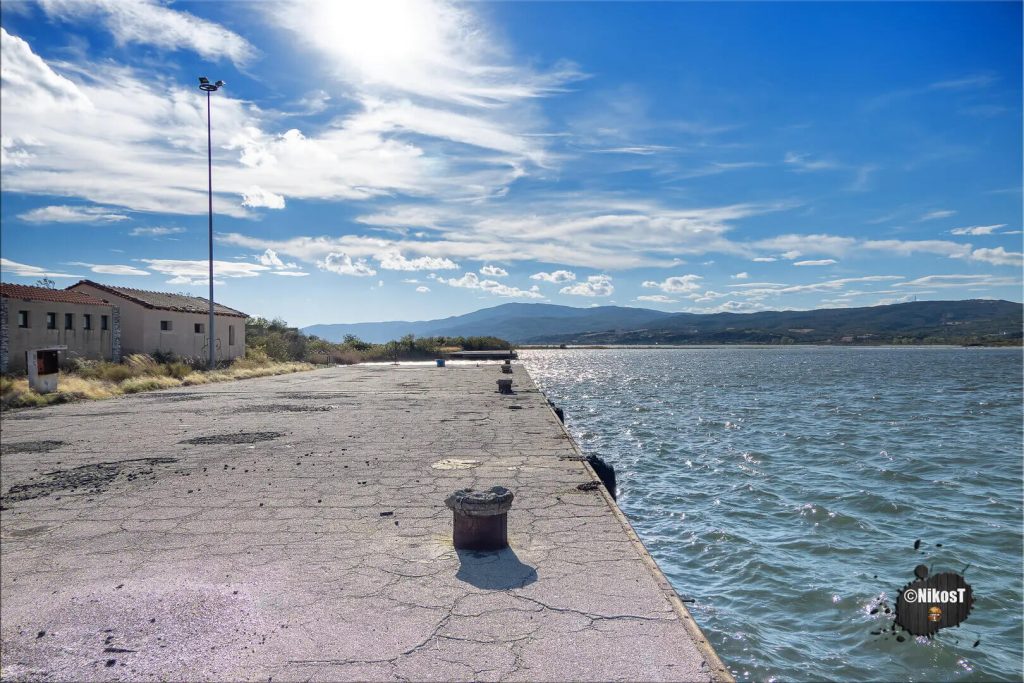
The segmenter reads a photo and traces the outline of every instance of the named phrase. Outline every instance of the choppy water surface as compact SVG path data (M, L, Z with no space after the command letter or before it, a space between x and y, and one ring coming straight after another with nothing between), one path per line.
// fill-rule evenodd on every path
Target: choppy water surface
M1022 363L1019 349L881 348L844 349L799 347L786 349L566 350L520 352L533 378L552 400L565 409L568 426L586 452L598 454L616 466L619 479L619 504L680 594L697 599L691 610L736 678L760 680L1020 680L1022 676ZM891 615L869 613L881 597L894 606L897 590L911 579L918 563L965 573L977 596L974 611L961 628L943 630L933 642L909 638L905 643L870 633L891 624Z

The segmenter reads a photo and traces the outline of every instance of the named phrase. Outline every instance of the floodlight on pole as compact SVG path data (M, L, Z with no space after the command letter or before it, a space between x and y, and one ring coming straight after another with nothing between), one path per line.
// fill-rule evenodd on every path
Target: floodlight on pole
M207 77L199 77L199 89L205 92L207 96L208 147L208 183L209 227L208 232L209 254L209 309L208 332L208 369L214 369L216 360L215 351L214 279L213 252L213 217L212 194L212 140L211 123L210 94L226 84L222 79L211 84Z

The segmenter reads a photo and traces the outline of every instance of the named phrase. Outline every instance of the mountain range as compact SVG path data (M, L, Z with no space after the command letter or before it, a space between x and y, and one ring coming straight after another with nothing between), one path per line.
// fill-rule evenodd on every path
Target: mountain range
M351 334L367 342L381 343L410 334L420 337L496 336L518 344L589 344L844 343L1021 343L1023 304L1001 300L965 300L961 301L922 301L869 307L745 313L672 313L640 308L609 306L579 308L548 304L509 303L439 320L310 325L302 331L336 343Z

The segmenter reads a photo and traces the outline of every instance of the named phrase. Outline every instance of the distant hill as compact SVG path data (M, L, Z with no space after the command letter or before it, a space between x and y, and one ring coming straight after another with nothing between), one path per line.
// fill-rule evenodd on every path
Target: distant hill
M419 336L497 336L516 343L617 344L708 344L749 343L753 344L850 343L1021 343L1024 307L1021 303L987 300L927 301L860 308L704 314L668 313L647 309L612 306L581 308L544 304L507 304L434 321L312 325L302 331L332 341L340 341L347 333L377 344L409 334Z
M374 323L332 324L313 325L303 328L304 332L331 341L341 341L345 335L352 334L367 342L382 343L411 333L418 337L431 336L495 336L515 342L522 342L528 339L546 339L568 334L579 334L596 331L627 331L641 328L653 321L669 318L672 314L646 309L611 306L580 308L547 304L509 303L458 316L428 321L395 321Z

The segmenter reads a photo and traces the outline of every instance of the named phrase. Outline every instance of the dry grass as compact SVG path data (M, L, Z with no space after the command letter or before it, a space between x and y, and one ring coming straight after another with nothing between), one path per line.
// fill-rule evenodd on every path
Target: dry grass
M0 403L4 408L42 406L78 400L94 400L147 391L292 373L315 369L313 364L298 362L277 363L253 358L236 360L231 366L210 372L196 371L184 363L158 364L147 356L135 355L127 358L124 365L103 363L87 366L81 374L77 372L61 373L58 391L50 394L39 394L29 389L27 378L0 377ZM125 368L126 372L114 369Z

